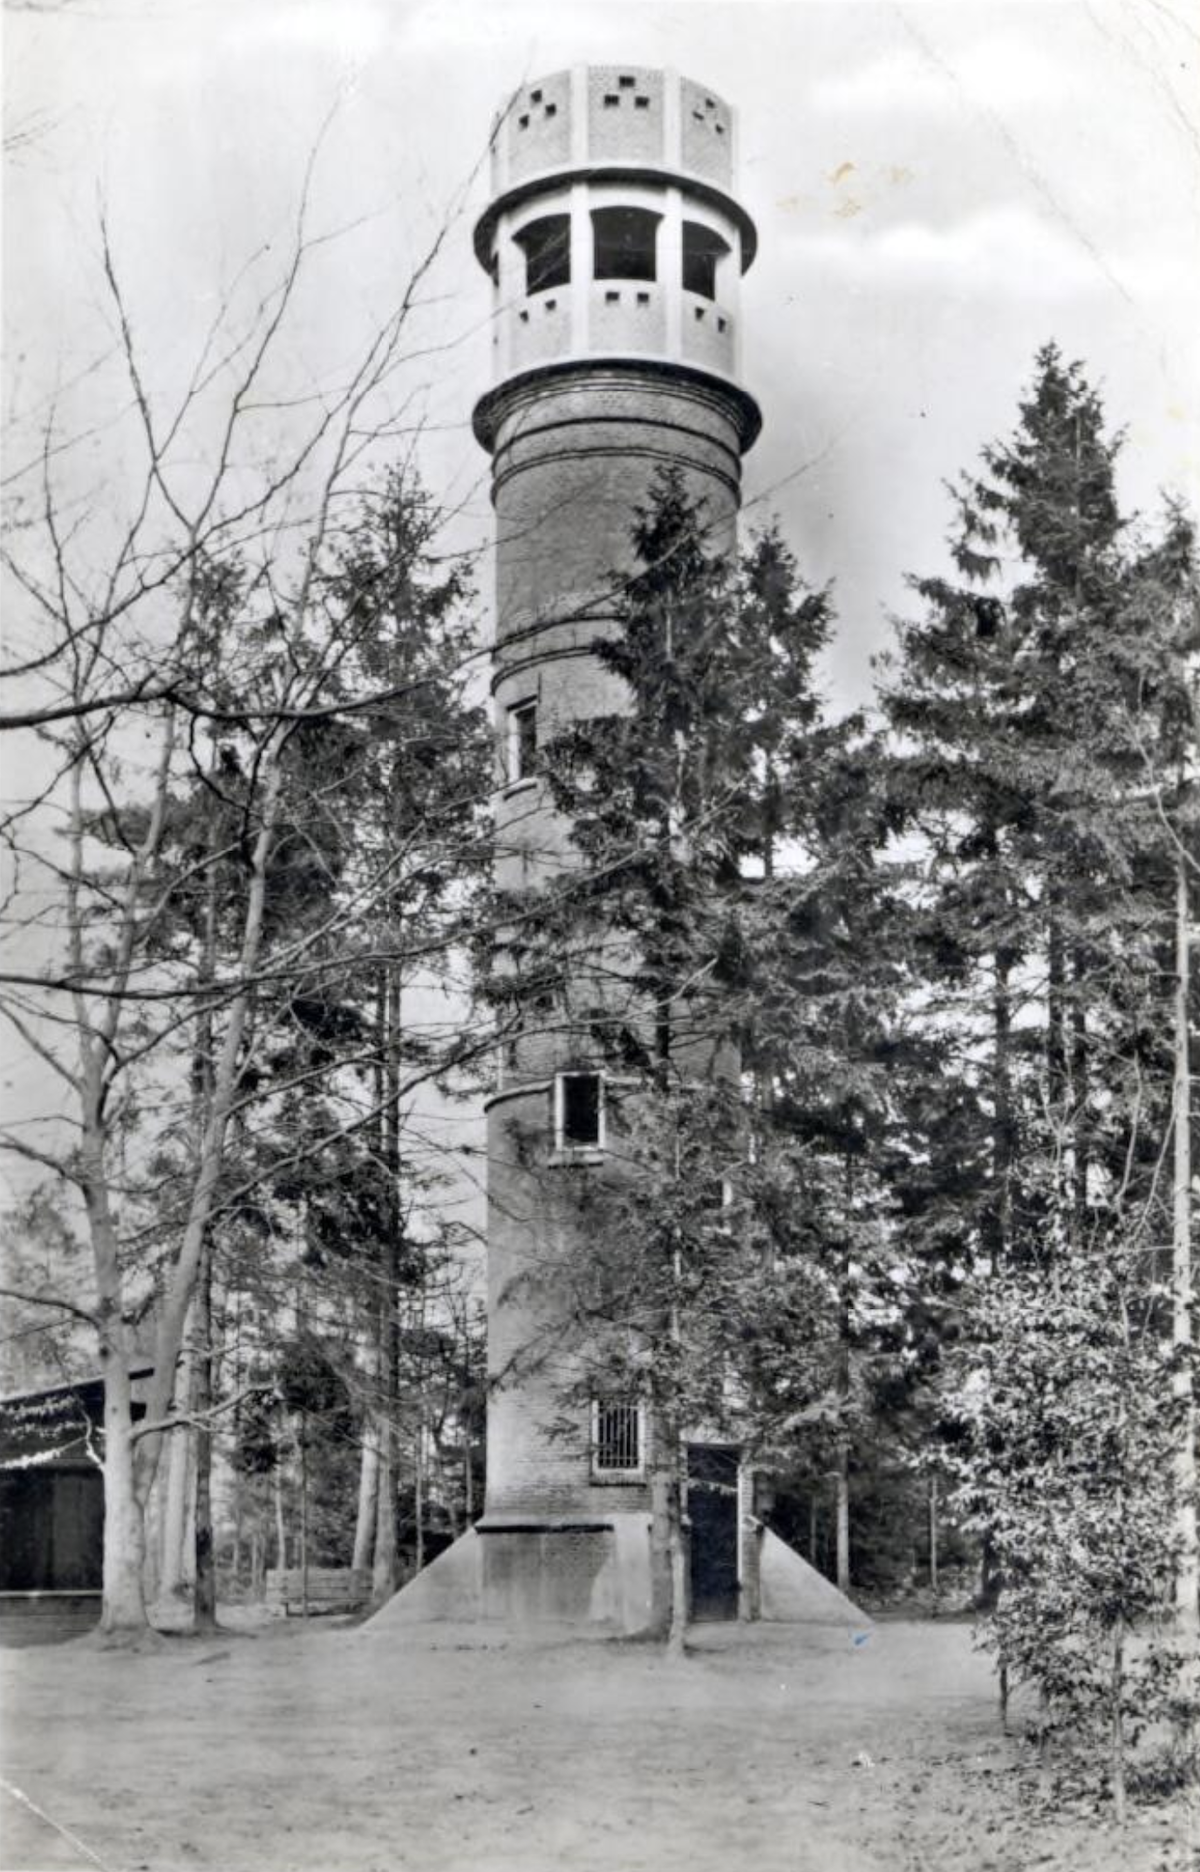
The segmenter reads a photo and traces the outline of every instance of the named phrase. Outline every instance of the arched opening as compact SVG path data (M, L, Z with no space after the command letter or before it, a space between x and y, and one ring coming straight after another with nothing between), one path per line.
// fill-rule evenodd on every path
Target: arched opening
M592 210L594 249L594 278L599 279L654 280L656 276L656 236L660 216L652 211L634 207L613 207Z
M526 271L525 291L527 295L554 287L565 286L570 282L570 219L568 214L553 214L532 221L515 233L514 240L524 254Z
M701 224L684 220L682 231L682 282L684 289L710 300L716 300L717 263L731 252L729 245L715 230Z

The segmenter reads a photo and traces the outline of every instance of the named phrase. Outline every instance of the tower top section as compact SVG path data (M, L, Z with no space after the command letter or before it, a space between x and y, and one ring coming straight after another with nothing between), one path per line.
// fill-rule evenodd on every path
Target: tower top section
M492 198L475 227L475 254L494 282L493 383L475 409L475 432L485 447L493 450L503 413L533 385L613 367L636 371L643 382L683 381L734 411L739 448L749 448L760 428L759 406L741 383L740 283L758 244L753 220L735 197L737 124L733 108L713 90L676 72L626 64L563 69L523 85L501 111L492 138Z
M758 239L752 219L733 198L737 158L736 111L712 89L671 70L623 66L574 66L534 80L516 92L497 120L491 147L492 200L477 224L474 247L481 264L491 270L496 220L546 188L578 179L600 182L657 178L678 183L700 199L708 197L736 223L740 237L740 265L743 272L754 259Z

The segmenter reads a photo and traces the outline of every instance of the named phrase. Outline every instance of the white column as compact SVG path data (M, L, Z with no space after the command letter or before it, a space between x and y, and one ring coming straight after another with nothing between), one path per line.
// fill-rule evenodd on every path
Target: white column
M572 184L570 198L570 232L571 322L570 345L572 355L586 354L589 348L589 315L593 261L592 230L590 216L590 193L587 183Z
M495 348L496 380L502 382L513 370L513 326L518 306L524 299L524 258L512 240L510 217L506 214L499 218L495 231L497 263L497 283L493 291L493 320L498 342Z
M683 212L681 192L677 187L667 188L665 210L658 240L659 277L665 312L665 354L674 361L682 361L682 263L683 241L682 232Z

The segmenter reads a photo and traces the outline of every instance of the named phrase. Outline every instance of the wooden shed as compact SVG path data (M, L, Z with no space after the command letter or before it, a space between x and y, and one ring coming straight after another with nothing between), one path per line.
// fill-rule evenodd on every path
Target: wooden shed
M0 1643L23 1644L73 1636L97 1623L101 1610L104 1510L102 1462L103 1379L94 1377L0 1398ZM150 1375L148 1366L132 1375L139 1381ZM135 1416L145 1409L135 1403Z

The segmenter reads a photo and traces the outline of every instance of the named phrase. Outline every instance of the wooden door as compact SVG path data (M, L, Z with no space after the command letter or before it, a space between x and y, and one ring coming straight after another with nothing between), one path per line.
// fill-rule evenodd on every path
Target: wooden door
M690 1564L691 1616L697 1620L737 1619L739 1608L738 1540L738 1480L739 1452L735 1446L693 1444L688 1446L688 1514L690 1522Z

